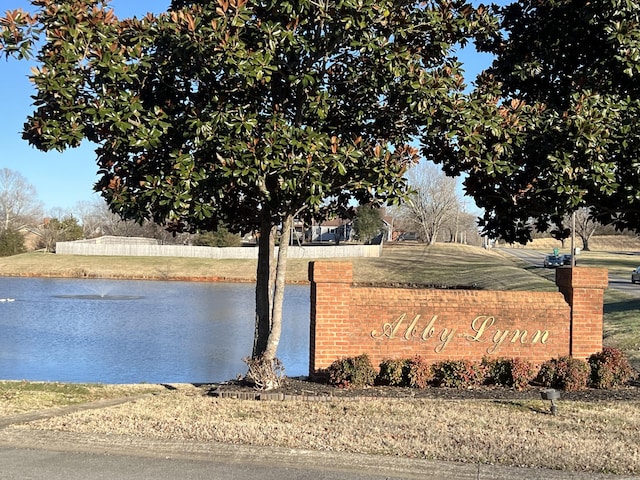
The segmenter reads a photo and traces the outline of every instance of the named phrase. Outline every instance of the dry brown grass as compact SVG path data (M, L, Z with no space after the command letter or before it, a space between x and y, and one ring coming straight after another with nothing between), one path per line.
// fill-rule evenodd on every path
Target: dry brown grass
M540 400L512 401L418 399L391 399L333 400L329 402L260 402L206 397L195 389L176 391L111 408L80 412L19 427L59 431L110 435L114 442L131 435L151 438L282 447L362 453L467 462L550 468L564 470L640 474L640 402L590 403L560 402L558 416L549 415L547 402Z
M215 276L250 280L255 278L255 261L249 260L219 260L188 258L158 257L130 257L58 255L39 252L35 252L8 257L0 258L0 275L11 276L28 276L35 275L57 277L69 277L82 278L86 277L156 279L169 279L176 276L191 276L196 277Z
M592 237L589 241L589 248L593 251L604 251L608 252L625 251L629 252L633 251L637 252L640 251L640 238L632 236L622 235L603 235ZM552 238L538 238L528 243L525 248L529 248L551 250L554 248L563 248L561 242ZM570 249L570 239L565 240L564 249ZM577 246L581 248L583 243L576 237Z
M386 245L380 258L357 258L341 259L353 263L355 282L391 282L436 285L476 285L483 288L547 290L554 288L553 284L521 268L509 258L477 247L451 244L440 244L429 246L419 244L409 245ZM200 277L216 277L239 281L255 281L256 262L252 260L225 260L161 257L58 256L53 254L29 253L0 259L0 275L11 276L25 276L36 275L56 277L136 278L165 280L175 278ZM308 281L308 269L309 259L290 259L287 266L287 280L298 283Z
M117 398L164 390L161 386L148 384L133 385L69 384L42 382L8 381L1 381L0 386L0 417L33 411L85 403L100 399Z

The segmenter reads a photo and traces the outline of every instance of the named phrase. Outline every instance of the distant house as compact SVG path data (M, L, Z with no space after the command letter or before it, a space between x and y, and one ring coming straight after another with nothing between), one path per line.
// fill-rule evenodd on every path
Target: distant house
M384 241L390 242L394 240L394 218L388 215L383 215L382 219L385 228L384 237Z
M307 239L312 242L340 242L352 240L352 221L344 219L334 219L318 223L314 221L307 231Z
M33 251L39 248L40 243L42 238L42 234L37 228L27 227L21 227L18 231L22 234L24 241L24 246L26 251Z

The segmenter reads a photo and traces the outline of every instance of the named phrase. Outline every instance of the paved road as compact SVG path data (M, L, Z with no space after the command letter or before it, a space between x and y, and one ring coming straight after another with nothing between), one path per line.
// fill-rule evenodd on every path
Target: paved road
M502 252L514 256L538 268L543 269L543 263L545 254L541 252L528 249L512 248L501 248L496 249ZM609 288L615 289L640 299L640 284L632 284L630 280L631 271L628 276L609 274ZM553 269L545 269L549 273L542 275L554 280ZM638 263L640 266L640 254L638 257ZM579 256L578 259L579 266Z
M504 248L500 247L495 249L499 251L516 257L534 266L538 267L543 268L543 263L545 255L538 251L528 249L518 248Z
M92 436L72 437L50 432L17 431L4 429L0 433L0 477L4 480L108 480L116 479L131 480L205 479L224 480L384 480L400 479L465 480L505 480L509 479L528 480L615 480L640 479L639 477L563 472L547 470L440 462L391 457L307 451L278 448L258 448L207 443L163 442L131 437L125 446L108 446L109 439Z

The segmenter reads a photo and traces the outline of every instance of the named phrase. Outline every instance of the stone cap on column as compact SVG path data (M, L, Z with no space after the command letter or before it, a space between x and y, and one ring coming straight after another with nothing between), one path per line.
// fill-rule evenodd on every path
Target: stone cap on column
M320 283L353 283L353 267L351 262L337 261L314 261L309 263L308 277L311 282Z
M608 284L608 270L604 268L576 267L560 267L556 269L556 286L561 287L599 289L603 290L607 288Z

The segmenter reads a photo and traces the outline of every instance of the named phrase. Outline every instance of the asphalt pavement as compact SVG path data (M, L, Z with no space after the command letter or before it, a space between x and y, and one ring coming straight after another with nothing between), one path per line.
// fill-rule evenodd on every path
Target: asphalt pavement
M640 298L640 285L631 283L631 270L627 276L608 274L609 288L620 291L633 297ZM499 251L516 257L536 267L543 268L543 263L545 254L535 250L519 248L509 248L499 247ZM638 263L640 266L640 256L638 256ZM579 267L579 255L577 258Z
M53 432L9 429L0 429L0 478L7 480L53 480L120 479L139 480L152 478L157 480L180 479L312 480L376 480L387 479L482 480L486 479L551 480L617 480L636 479L640 477L564 472L541 469L517 468L489 465L479 465L382 456L352 454L207 443L162 441L139 438L114 438L86 435L71 435Z

